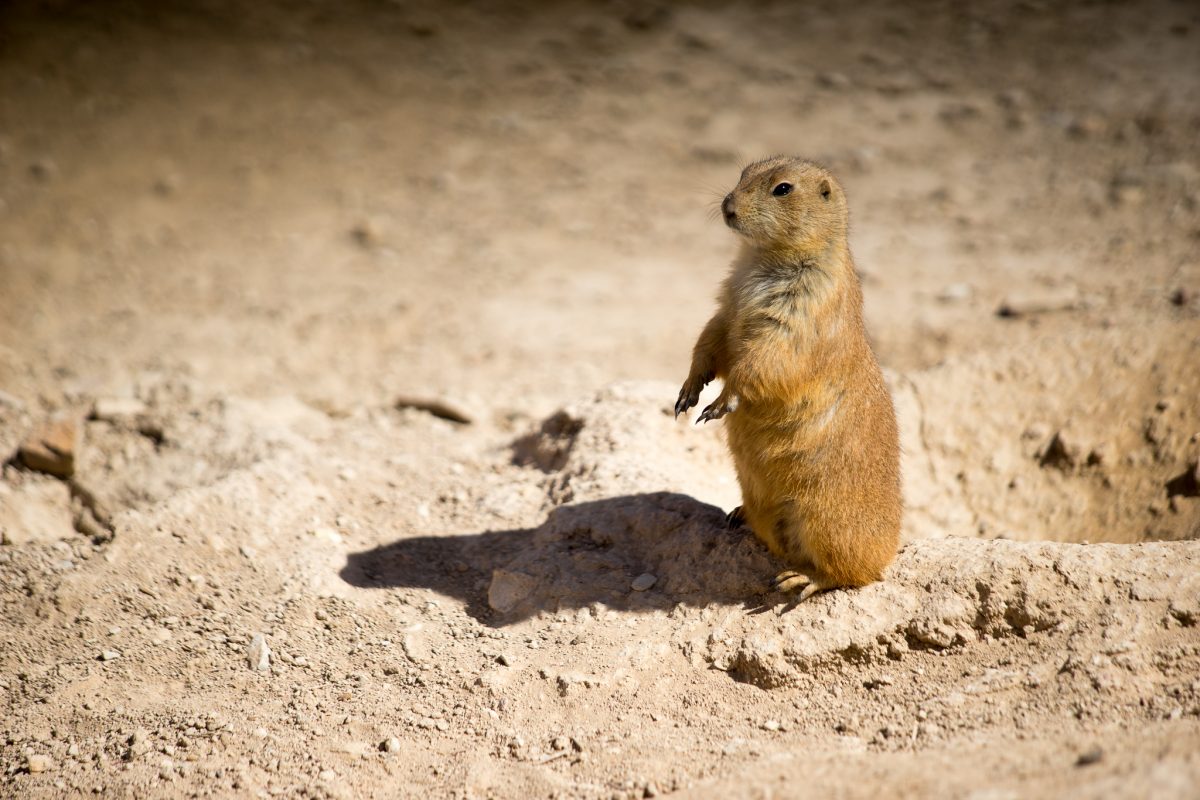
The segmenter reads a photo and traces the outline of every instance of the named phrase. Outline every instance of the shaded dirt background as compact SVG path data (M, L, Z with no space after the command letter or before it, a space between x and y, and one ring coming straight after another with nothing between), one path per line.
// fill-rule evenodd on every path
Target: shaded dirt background
M1200 784L1200 14L1193 3L638 4L282 2L261 3L12 2L0 8L0 795L144 796L728 797L732 796L1197 797ZM746 161L777 151L821 159L846 183L871 335L891 380L905 440L906 546L883 584L821 596L784 614L764 583L777 567L754 541L719 524L739 496L717 425L696 429L668 413L735 242L710 213ZM16 448L36 426L57 417L79 426L74 475L64 480L23 467ZM397 399L439 400L471 419L454 423ZM271 649L266 670L250 668L256 633Z

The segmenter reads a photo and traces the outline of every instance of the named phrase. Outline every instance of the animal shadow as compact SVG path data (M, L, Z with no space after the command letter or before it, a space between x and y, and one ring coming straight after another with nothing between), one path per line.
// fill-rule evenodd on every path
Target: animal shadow
M774 566L765 548L746 529L728 530L722 510L681 494L664 492L622 496L561 506L553 510L540 527L458 535L410 537L350 556L339 576L351 585L366 588L423 588L460 599L473 617L492 626L504 626L543 612L556 613L600 605L619 610L671 609L680 604L701 607L714 602L756 607Z

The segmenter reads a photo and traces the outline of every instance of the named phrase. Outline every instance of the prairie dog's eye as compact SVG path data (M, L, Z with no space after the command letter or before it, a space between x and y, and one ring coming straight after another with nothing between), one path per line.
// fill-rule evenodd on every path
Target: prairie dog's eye
M771 193L775 196L781 197L789 194L793 188L793 184L786 182L782 182L775 186Z

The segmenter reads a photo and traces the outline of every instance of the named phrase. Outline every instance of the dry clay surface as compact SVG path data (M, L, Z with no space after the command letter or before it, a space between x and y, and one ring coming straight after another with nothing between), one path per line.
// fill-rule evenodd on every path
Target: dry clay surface
M253 430L221 470L176 476L170 492L129 503L125 483L99 469L91 492L112 534L99 546L70 530L0 552L4 608L6 778L22 792L387 794L394 790L487 795L632 796L682 790L719 797L752 785L762 794L787 794L790 781L854 796L867 780L900 781L901 794L966 793L990 770L992 788L1021 794L1078 791L1098 798L1134 785L1149 796L1191 797L1199 779L1200 542L1095 545L918 537L907 543L885 581L856 591L831 592L793 608L764 588L778 566L746 531L727 531L718 498L731 491L720 436L676 423L668 411L671 383L619 383L552 416L529 434L489 441L419 410L365 409L343 420L288 402L156 407L164 439L155 451L125 447L122 474L158 474L220 427L231 440L240 424ZM84 440L137 443L137 424L92 421ZM931 457L918 442L905 441L911 460ZM256 634L270 650L261 670ZM913 767L938 763L939 778Z
M1190 4L854 4L654 5L338 3L11 4L0 17L0 797L732 797L1197 798L1200 787L1200 122L1200 19ZM868 325L895 398L904 452L904 546L882 582L793 605L766 587L780 566L749 533L723 524L740 495L718 424L696 427L670 410L734 240L705 214L747 159L783 150L822 159L843 178L853 210L852 247L863 275Z

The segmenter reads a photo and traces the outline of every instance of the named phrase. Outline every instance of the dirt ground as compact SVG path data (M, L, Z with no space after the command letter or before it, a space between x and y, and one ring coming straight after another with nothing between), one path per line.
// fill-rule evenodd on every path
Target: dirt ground
M696 797L1200 798L1200 9L1193 3L702 3L12 2L0 6L0 797ZM881 584L820 595L790 610L766 585L779 566L754 539L721 523L740 497L718 423L697 428L669 412L736 242L713 212L745 162L781 151L826 163L846 184L871 336L892 385L904 444L905 547ZM19 448L49 423L60 427L44 465Z

